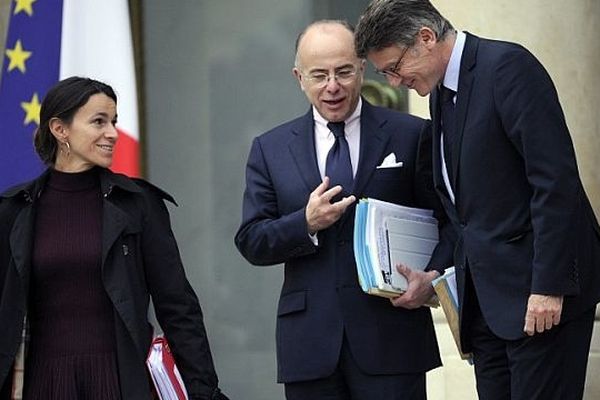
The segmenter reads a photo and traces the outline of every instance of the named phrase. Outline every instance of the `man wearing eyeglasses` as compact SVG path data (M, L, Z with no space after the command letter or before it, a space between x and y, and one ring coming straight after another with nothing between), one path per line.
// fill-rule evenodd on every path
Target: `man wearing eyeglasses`
M285 264L285 276L278 307L277 330L278 381L284 383L287 400L321 400L425 399L425 372L441 364L429 308L411 310L395 307L386 299L365 294L359 286L353 252L354 204L357 198L371 197L408 206L441 209L432 187L429 123L416 117L373 106L360 97L365 62L355 55L352 28L342 21L320 21L310 25L297 39L294 75L312 106L305 115L277 127L254 139L247 164L242 223L236 235L236 245L245 258L255 265ZM451 247L440 240L429 267L442 269L451 262ZM406 293L415 301L420 296L431 296L428 288L421 292ZM440 273L433 270L423 275L427 284ZM444 227L443 214L436 214L438 218Z
M465 32L457 32L428 0L378 0L370 4L358 23L355 39L358 55L367 57L392 85L412 88L423 96L430 94L430 110L433 121L433 155L435 188L459 236L455 253L460 309L461 340L464 352L473 352L479 399L546 400L582 399L596 303L600 300L600 229L579 177L572 143L554 85L544 68L534 56L520 45L480 38Z

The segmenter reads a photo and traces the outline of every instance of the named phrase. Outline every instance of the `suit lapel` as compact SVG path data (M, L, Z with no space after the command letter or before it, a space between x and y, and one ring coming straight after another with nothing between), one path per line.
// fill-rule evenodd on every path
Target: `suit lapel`
M374 107L363 100L361 112L361 119L360 148L359 163L356 174L353 193L359 198L370 179L382 157L389 139L389 132L382 129L387 120L379 118Z
M358 200L364 196L362 194L383 155L390 136L388 132L382 129L387 121L386 119L380 119L376 112L376 109L363 99L360 120L360 145L359 162L356 175L354 181L354 187L352 192ZM354 207L350 207L342 216L339 222L339 229L342 229L353 213Z
M114 243L116 241L127 225L128 217L123 211L106 199L103 203L103 226L102 249L102 270L104 271L106 261L108 254Z
M461 60L456 108L456 128L457 136L452 153L453 157L452 163L453 167L453 175L452 187L457 189L457 181L460 155L465 123L467 112L471 97L471 93L473 85L474 76L473 69L475 66L479 39L467 33L467 36Z
M431 92L429 100L430 113L432 120L432 138L433 142L432 146L433 150L433 172L434 184L440 193L447 194L443 180L442 175L441 152L440 144L441 136L441 119L440 96L439 89L436 89Z
M308 113L303 116L296 125L292 127L292 139L289 144L289 148L301 176L310 193L321 183L321 176L318 167L318 163L316 157L314 130L314 122L311 108Z

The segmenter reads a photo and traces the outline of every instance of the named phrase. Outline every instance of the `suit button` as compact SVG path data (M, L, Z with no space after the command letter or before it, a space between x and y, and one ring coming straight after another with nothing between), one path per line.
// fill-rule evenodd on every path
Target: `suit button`
M339 247L346 245L347 241L345 240L342 240L338 241L338 246L341 246Z
M467 225L466 221L460 221L460 227L464 229L464 227L465 229Z

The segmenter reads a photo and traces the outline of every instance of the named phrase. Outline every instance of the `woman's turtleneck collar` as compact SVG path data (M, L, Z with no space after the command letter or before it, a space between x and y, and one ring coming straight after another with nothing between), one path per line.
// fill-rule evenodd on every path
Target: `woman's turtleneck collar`
M99 168L93 166L93 168L80 172L70 173L62 172L55 169L51 169L47 183L48 186L56 190L70 192L75 192L88 190L99 186Z

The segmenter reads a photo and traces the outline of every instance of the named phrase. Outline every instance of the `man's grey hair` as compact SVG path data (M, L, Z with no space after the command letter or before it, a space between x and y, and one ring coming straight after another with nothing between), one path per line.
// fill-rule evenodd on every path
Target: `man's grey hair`
M340 25L345 28L351 33L354 33L354 27L350 23L345 20L331 19L322 19L313 22L304 28L304 30L298 34L295 44L295 66L299 68L298 49L301 41L304 36L309 29L315 26L322 25L331 25L335 24Z
M418 33L422 27L427 27L434 31L439 41L443 40L448 33L454 30L450 22L442 16L429 0L373 0L360 18L355 31L355 44L358 57L365 58L371 51L379 51L394 45L398 45L406 47L414 45Z

